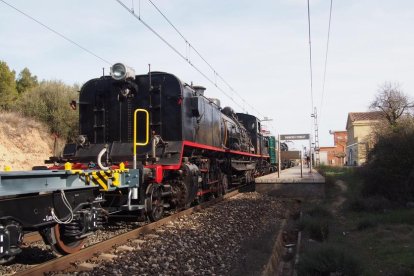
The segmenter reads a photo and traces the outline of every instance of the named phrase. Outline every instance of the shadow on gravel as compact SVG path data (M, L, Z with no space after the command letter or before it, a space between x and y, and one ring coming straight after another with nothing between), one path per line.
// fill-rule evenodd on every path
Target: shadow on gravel
M56 258L56 256L51 250L39 248L39 247L32 246L27 248L23 248L22 253L17 256L16 257L12 264L14 264L19 263L17 264L32 265L39 264Z
M276 242L277 234L280 229L280 223L273 223L266 232L259 237L254 239L248 238L242 243L241 252L244 252L244 257L238 261L238 263L233 265L237 268L230 271L229 275L234 276L247 275L252 276L261 275L263 268L267 263L272 253L273 247Z
M246 185L239 188L238 191L241 193L251 192L255 192L256 190L256 185L255 183L251 183L253 184Z

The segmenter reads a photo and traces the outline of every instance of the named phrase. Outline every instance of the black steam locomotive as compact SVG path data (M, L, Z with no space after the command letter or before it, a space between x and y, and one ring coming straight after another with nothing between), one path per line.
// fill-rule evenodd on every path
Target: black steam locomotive
M79 99L71 103L72 108L79 109L79 136L76 143L66 144L62 156L49 159L54 165L47 170L20 172L0 171L0 264L8 262L21 252L24 234L33 231L40 232L45 242L60 254L69 254L81 248L87 236L100 227L108 217L128 217L157 220L162 217L165 208L183 208L214 196L221 196L232 186L252 182L255 176L270 172L275 162L275 138L261 135L261 123L255 116L235 112L229 107L221 108L219 100L208 98L204 95L205 88L184 83L172 74L156 72L136 76L132 69L118 62L111 69L111 76L106 76L88 81L81 89ZM19 210L21 205L25 206L24 211Z
M204 95L205 88L184 83L172 74L160 72L150 72L144 75L135 75L132 69L118 62L111 69L111 76L106 76L88 81L81 89L78 103L73 102L71 106L79 108L80 134L76 143L65 145L63 157L57 161L77 163L80 168L98 168L104 170L118 167L121 162L130 168L140 169L142 177L140 185L124 191L105 194L107 208L112 212L143 210L150 220L158 220L162 215L165 207L184 207L196 201L200 201L212 195L218 196L224 193L232 185L252 182L255 175L262 174L270 171L268 138L261 135L261 124L259 119L249 114L236 113L229 107L221 108L219 100L208 98Z
M125 65L118 63L111 68L111 76L106 76L88 81L82 88L78 100L71 103L72 108L79 109L80 134L75 143L67 144L61 157L52 157L50 162L56 163L47 170L38 170L19 172L5 171L0 173L0 264L9 262L22 251L23 237L26 232L38 231L53 250L61 254L68 254L80 250L89 234L100 228L108 217L128 217L157 220L162 217L165 208L183 208L214 196L220 196L233 186L253 182L254 177L271 171L275 161L275 137L264 137L261 133L260 119L248 114L236 113L229 107L221 108L219 100L205 97L203 87L189 85L182 82L172 74L155 72L137 76Z

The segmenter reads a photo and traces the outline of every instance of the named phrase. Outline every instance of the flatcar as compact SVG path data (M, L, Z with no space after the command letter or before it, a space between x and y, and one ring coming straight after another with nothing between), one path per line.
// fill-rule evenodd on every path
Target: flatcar
M100 206L103 201L102 189L110 190L138 184L139 171L126 169L121 164L120 169L107 171L83 170L74 170L70 164L66 164L64 169L60 170L7 171L0 172L0 265L12 261L22 250L24 233L38 231L42 236L46 244L50 245L53 250L60 254L70 254L82 248L87 236L100 228L107 218L106 211ZM105 173L107 180L103 189L100 185L94 185L94 181L100 173Z

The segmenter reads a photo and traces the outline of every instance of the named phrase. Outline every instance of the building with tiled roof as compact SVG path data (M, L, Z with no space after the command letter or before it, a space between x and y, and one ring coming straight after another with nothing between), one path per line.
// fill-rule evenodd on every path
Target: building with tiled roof
M384 117L384 113L380 111L374 111L372 112L352 112L348 113L348 117L347 126L350 121L352 122L359 121L375 121L382 120Z
M347 142L346 146L347 164L350 165L363 165L366 161L368 151L372 148L373 145L370 138L373 128L379 122L384 119L383 113L378 111L372 112L354 112L348 113L346 128L347 132Z

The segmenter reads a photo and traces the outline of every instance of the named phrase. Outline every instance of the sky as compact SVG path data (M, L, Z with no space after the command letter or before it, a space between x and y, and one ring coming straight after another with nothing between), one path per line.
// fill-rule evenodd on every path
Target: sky
M152 0L177 29L214 69L216 73L188 47L183 39L156 10L149 0L131 0L122 2L131 9L206 76L214 83L209 81L155 35L115 0L65 1L40 0L36 1L10 0L0 0L0 60L4 61L18 73L26 67L41 80L61 80L68 84L82 84L91 79L102 75L102 67L108 74L111 63L122 62L135 69L137 74L146 74L151 63L151 70L172 73L185 82L206 86L205 96L220 99L222 107L230 105L238 112L245 110L263 120L265 116L273 120L262 122L273 134L289 134L314 133L312 113L317 110L320 147L333 145L333 136L329 134L329 130L345 130L348 112L368 112L368 107L383 82L398 82L405 93L414 99L414 0L353 0L343 1L333 0L331 27L324 93L323 81L328 29L330 0L310 0L313 90L311 94L307 0L229 0L225 1L177 0ZM8 6L3 1L7 2L88 50L83 50ZM293 147L301 147L301 142L297 142Z

